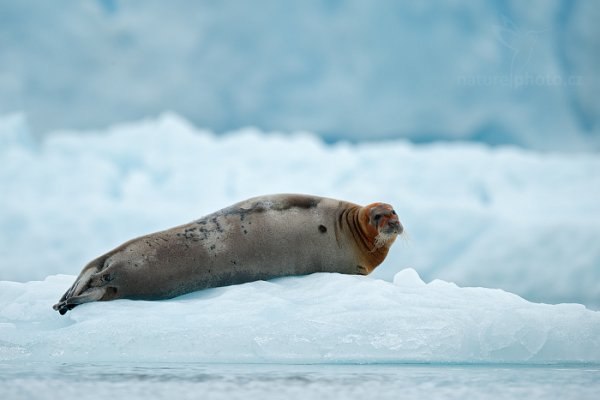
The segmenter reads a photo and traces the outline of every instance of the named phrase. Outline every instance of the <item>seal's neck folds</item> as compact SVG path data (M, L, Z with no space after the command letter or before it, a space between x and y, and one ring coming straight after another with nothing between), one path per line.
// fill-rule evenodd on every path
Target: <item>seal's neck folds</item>
M372 272L377 266L381 264L387 255L390 247L396 239L397 233L387 233L381 232L374 226L370 223L370 219L365 207L355 206L348 210L347 217L347 221L354 236L356 242L361 251L361 257L368 273Z

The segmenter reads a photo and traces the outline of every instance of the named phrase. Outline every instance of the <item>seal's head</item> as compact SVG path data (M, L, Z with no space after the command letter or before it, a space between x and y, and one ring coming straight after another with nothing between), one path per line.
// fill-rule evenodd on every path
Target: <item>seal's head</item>
M361 224L368 238L371 239L375 250L383 247L388 248L392 245L398 235L403 232L403 228L395 211L391 205L384 203L374 203L364 207L361 211Z

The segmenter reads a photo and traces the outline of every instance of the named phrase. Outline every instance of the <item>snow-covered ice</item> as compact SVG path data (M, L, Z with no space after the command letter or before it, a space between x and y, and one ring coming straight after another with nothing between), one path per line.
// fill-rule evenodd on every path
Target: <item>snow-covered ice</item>
M0 361L108 362L123 361L335 363L358 362L465 362L470 363L507 362L530 363L600 362L600 313L575 304L548 305L530 303L519 297L501 290L459 287L454 284L438 280L425 284L414 270L404 270L395 275L394 283L367 277L322 273L301 277L290 277L206 290L169 300L152 302L123 300L84 304L62 317L50 307L61 292L73 282L74 276L56 275L41 281L24 283L0 282Z
M413 145L403 141L327 145L310 133L281 134L245 129L220 136L198 129L174 113L93 132L51 132L40 142L31 135L25 116L17 114L0 117L0 280L20 281L41 280L52 274L76 274L90 260L133 237L185 223L245 198L269 193L296 192L339 198L364 204L379 200L395 205L408 236L397 241L384 264L372 276L390 281L398 270L412 266L427 281L439 278L461 285L499 288L518 294L531 301L552 303L575 302L596 308L600 306L600 157L596 154L553 154L469 144Z

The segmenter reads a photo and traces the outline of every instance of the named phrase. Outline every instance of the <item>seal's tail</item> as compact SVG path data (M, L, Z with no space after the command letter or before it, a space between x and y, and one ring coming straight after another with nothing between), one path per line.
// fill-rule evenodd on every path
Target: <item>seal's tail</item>
M58 303L53 306L53 309L57 311L62 315L80 304L100 300L104 295L106 291L106 287L95 287L92 285L94 275L100 270L98 260L94 260L84 269L71 287L65 293L60 299Z

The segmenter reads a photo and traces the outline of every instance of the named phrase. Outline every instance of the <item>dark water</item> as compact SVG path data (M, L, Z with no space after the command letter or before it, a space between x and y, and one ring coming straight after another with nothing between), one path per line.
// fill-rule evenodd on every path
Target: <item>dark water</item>
M505 365L290 365L264 364L251 365L197 364L63 364L41 363L1 363L0 368L0 399L111 399L116 398L139 399L281 399L367 399L376 398L405 399L570 399L600 399L600 365L567 365L537 366Z

